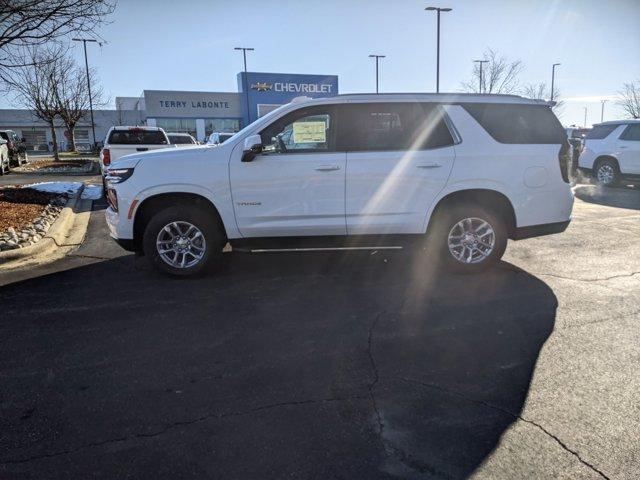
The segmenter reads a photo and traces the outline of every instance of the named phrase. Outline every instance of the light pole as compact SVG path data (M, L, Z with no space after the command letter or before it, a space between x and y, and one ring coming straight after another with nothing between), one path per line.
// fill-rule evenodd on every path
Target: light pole
M604 116L604 110L605 104L608 100L607 99L603 99L602 101L601 99L601 122L603 122Z
M376 74L376 83L375 81L376 87L376 94L380 93L379 92L379 69L378 71L379 65L379 60L380 58L384 58L387 56L383 55L378 55L372 54L368 56L371 58L375 58Z
M436 93L439 93L439 76L440 54L440 16L441 12L448 12L452 10L451 8L427 7L424 9L427 11L437 11L437 56L436 79Z
M556 66L562 65L559 63L554 63L552 66L552 73L551 86L550 101L553 101L554 99L554 88L555 74L555 70Z
M482 93L483 77L483 64L490 62L487 60L474 60L474 63L478 63L479 65L479 93Z
M583 107L584 111L584 126L586 129L587 121L587 107Z
M245 92L246 97L247 119L247 124L251 123L250 114L248 85L247 78L247 68L246 51L254 51L254 48L244 47L235 47L234 50L241 51L243 52L244 70L244 77L243 81Z
M97 43L97 40L93 39L81 38L72 38L72 41L83 42L86 71L88 92L89 96L90 110L91 125L92 129L93 144L94 150L96 145L96 141L94 120L90 79L88 64L87 50L86 43L91 42Z

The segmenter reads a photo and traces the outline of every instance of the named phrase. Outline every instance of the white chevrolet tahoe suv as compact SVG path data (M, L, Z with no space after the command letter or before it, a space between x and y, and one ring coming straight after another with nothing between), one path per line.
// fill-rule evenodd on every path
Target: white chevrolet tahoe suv
M634 182L640 181L640 120L622 120L605 122L595 125L586 136L584 148L578 160L578 167L582 172L595 178L600 185L611 186L624 179Z
M108 169L107 220L111 236L126 249L143 253L162 271L179 275L195 274L218 262L226 242L240 250L351 248L376 248L421 245L439 261L463 271L478 271L502 258L508 238L517 239L565 231L571 218L573 199L567 176L568 147L566 134L547 103L503 95L427 94L384 94L378 95L348 95L319 99L298 99L265 115L217 147L207 146L130 155Z

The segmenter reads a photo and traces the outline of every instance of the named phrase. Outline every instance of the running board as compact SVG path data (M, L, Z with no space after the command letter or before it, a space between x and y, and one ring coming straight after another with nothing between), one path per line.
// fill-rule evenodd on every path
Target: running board
M402 250L403 246L381 246L377 247L373 246L358 246L356 247L311 247L289 248L263 248L253 249L240 247L238 248L232 248L235 252L256 253L272 253L295 252L309 252L332 251L349 251L372 250Z

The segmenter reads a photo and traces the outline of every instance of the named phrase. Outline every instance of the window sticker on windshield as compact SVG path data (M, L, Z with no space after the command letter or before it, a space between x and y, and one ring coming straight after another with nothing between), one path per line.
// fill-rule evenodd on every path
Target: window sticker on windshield
M293 123L293 143L326 143L326 125L324 121L313 121L311 122L297 122Z

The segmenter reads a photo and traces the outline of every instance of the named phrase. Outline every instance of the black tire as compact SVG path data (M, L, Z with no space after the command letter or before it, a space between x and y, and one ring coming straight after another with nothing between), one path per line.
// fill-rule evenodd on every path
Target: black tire
M433 258L435 265L450 270L462 273L473 273L482 271L493 265L501 259L505 251L508 238L507 226L505 220L491 209L480 205L453 204L437 212L428 232L427 253ZM449 237L450 233L454 234L459 232L459 227L455 226L465 219L477 219L472 221L472 225L479 226L485 221L493 231L487 238L483 239L493 246L487 256L482 256L479 250L475 250L470 263L463 262L455 256L454 252L467 258L471 247L477 248L486 251L486 247L481 244L473 244L469 247L454 247L452 251L449 247ZM482 231L479 227L477 232L481 234L488 231L485 227ZM458 228L455 232L454 227Z
M217 219L207 212L198 208L182 206L171 206L157 212L148 223L143 233L143 251L155 268L164 273L177 276L190 276L200 274L210 269L220 262L225 241L225 235ZM186 222L196 227L201 233L204 238L204 254L200 260L192 266L178 267L169 264L162 257L156 246L156 242L161 231L172 222Z
M615 186L619 181L620 177L620 173L618 165L614 160L604 159L606 160L599 161L594 171L594 178L598 185L609 187Z

